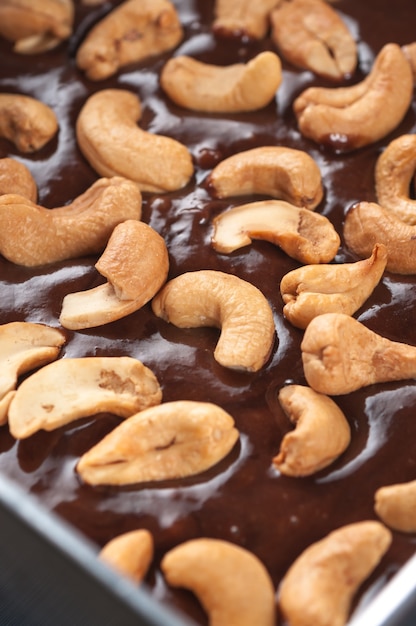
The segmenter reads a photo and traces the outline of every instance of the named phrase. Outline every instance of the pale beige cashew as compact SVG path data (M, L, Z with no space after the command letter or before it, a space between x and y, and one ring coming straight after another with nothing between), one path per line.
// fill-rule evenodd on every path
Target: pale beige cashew
M136 184L122 177L114 177L109 179L99 179L85 192L79 196L70 204L51 210L38 205L20 195L10 194L0 196L0 253L11 262L28 267L38 266L81 256L102 252L115 226L127 219L141 219L141 194Z
M232 113L255 111L266 106L273 100L282 80L281 63L279 57L271 51L266 51L257 55L246 64L240 63L227 66L221 66L204 63L187 56L179 56L171 58L165 65L160 76L161 85L172 101L185 108L198 111Z
M9 194L17 194L25 197L35 204L38 194L37 185L30 171L23 163L12 158L2 158L0 161L0 195Z
M348 315L335 313L327 313L314 318L306 328L301 347L304 372L308 384L318 392L329 395L337 395L346 394L372 384L408 379L416 377L416 347L387 339L370 330L354 318Z
M161 568L169 585L188 589L195 594L208 615L210 626L274 626L276 618L276 610L273 584L268 572L258 557L246 549L227 541L202 537L180 544L166 553L161 562Z
M319 265L307 265L294 270L283 276L280 285L280 290L284 304L283 311L286 318L296 327L305 329L312 319L321 314L331 312L352 315L361 307L371 294L382 277L387 261L387 248L382 244L376 244L369 258L354 263Z
M416 42L415 42L402 46L402 49L410 64L413 74L414 83L416 86Z
M212 245L218 252L227 254L252 243L252 239L262 239L277 245L291 257L303 263L327 263L335 257L340 244L340 239L331 222L324 216L304 208L300 208L281 200L268 200L246 204L235 207L218 215L213 221L214 231L212 238Z
M413 91L413 79L411 67L404 53L397 44L391 43L385 45L379 53L370 72L362 82L351 87L328 88L312 87L305 90L294 102L294 111L296 115L299 129L304 136L320 144L328 145L340 150L353 150L373 143L381 139L396 128L404 118L411 102Z
M257 371L265 364L270 355L275 337L275 328L272 310L267 300L260 290L250 283L233 275L214 270L200 270L182 274L169 281L153 299L152 308L155 315L180 328L194 328L208 326L220 328L221 333L214 352L215 360L225 367L241 370Z
M23 381L18 388L10 404L8 415L10 432L17 439L25 439L40 430L50 431L70 423L80 418L108 412L123 418L128 417L145 408L159 404L162 396L160 386L153 372L136 359L125 356L119 357L97 357L65 358L46 365Z
M161 192L172 191L184 187L192 177L194 169L191 155L185 146L172 138L147 132L139 128L137 124L141 116L141 104L139 98L130 91L119 89L105 89L97 92L88 98L79 115L76 124L76 135L80 149L91 166L102 176L122 176L136 182L142 191Z
M107 278L107 283L85 291L65 295L60 316L60 322L63 327L73 330L95 327L117 320L143 307L159 290L166 281L169 267L168 251L164 240L154 229L142 222L135 220L126 220L115 227L102 256L98 260L95 266L98 272Z
M352 75L355 70L357 62L357 47L354 39L347 26L337 12L323 0L291 0L282 2L271 12L272 37L282 55L291 63L303 69L308 69L323 77L336 80L342 80Z
M279 588L279 605L284 617L291 626L344 626L347 622L353 598L360 586L373 571L389 548L392 540L391 532L383 525L376 521L362 521L340 527L304 550L288 570Z
M18 150L24 153L29 153L37 151L44 147L56 134L58 130L58 124L56 116L52 109L40 101L32 97L19 94L5 93L0 93L0 136L12 142Z
M79 48L76 57L77 66L84 71L89 79L97 81L105 79L113 75L120 69L130 64L139 62L149 57L171 50L179 44L183 37L183 30L176 10L172 2L165 0L126 0L112 11L92 28Z
M416 171L416 135L412 134L402 135L390 142L377 160L375 171L375 178L377 201L383 208L391 211L404 222L416 226L416 200L409 198L411 183Z
M207 180L209 187L215 196L221 198L251 194L262 194L287 201L296 206L313 209L320 203L323 197L323 189L320 169L316 162L304 151L285 147L273 146L265 146L244 151L236 154L219 163L212 171Z
M216 0L215 5L215 19L213 25L213 30L216 35L238 37L244 36L255 39L261 39L265 37L270 25L270 20L269 16L271 11L281 0L258 0L256 3L251 0Z
M388 526L395 530L406 533L416 533L416 479L410 482L394 484L382 487L377 490L375 494L375 511L382 521Z
M99 554L99 558L119 573L128 577L136 583L141 583L145 577L152 561L154 552L154 545L152 533L145 529L139 529L124 533L117 536L104 545Z
M334 401L327 396L319 393L308 387L300 385L288 385L279 391L279 402L286 414L294 425L295 429L289 432L283 437L278 455L273 458L273 466L285 475L297 477L310 475L328 466L345 451L351 441L351 433L349 424L345 416Z

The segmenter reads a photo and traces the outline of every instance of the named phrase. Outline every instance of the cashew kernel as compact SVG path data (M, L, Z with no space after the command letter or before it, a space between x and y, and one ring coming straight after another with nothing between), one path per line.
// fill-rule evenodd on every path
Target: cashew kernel
M416 480L405 483L401 483L384 486L378 489L375 495L375 510L377 514L385 524L395 530L407 533L416 533Z
M277 5L280 0L259 0L254 3L250 0L215 0L215 19L213 25L213 30L216 35L228 37L243 36L255 39L261 39L265 37L269 28L269 15L272 9Z
M104 545L99 554L99 558L120 573L130 578L137 583L141 583L145 577L153 558L154 548L153 536L147 529L139 529L124 533L117 536Z
M56 116L52 109L40 101L32 97L19 94L5 93L0 93L0 136L12 142L18 150L24 153L30 153L41 149L54 137L58 130L58 124Z
M416 86L416 42L415 42L405 45L401 46L404 53L410 64L413 74L414 83Z
M38 194L37 185L30 171L23 163L12 158L2 158L0 161L0 195L11 194L17 194L25 197L35 204Z

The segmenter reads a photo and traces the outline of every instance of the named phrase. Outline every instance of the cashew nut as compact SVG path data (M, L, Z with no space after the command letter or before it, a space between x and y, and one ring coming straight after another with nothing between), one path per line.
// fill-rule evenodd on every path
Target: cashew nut
M9 194L17 194L28 198L31 202L35 203L37 199L37 185L29 169L22 163L12 158L2 158L0 161L0 195Z
M231 451L239 437L231 416L218 406L209 402L177 401L162 404L141 411L123 422L96 445L82 456L77 466L77 471L85 482L92 485L122 485L153 481L161 481L191 476L202 473L219 462Z
M356 67L357 61L357 53L356 44L347 26L335 10L322 0L284 0L271 12L272 36L274 41L285 58L294 65L314 72L319 75L329 79L342 80L352 75Z
M161 85L170 98L178 105L196 111L236 113L259 110L271 102L282 80L281 63L279 57L271 51L266 51L259 54L246 64L241 63L223 67L204 63L187 56L172 57L163 68L160 79Z
M375 244L370 258L353 263L321 265L307 265L294 270L283 276L280 286L281 295L285 305L283 309L284 314L289 321L298 328L305 329L313 318L324 313L344 313L352 316L363 304L367 300L382 277L387 261L387 248L382 244Z
M307 89L294 101L294 109L300 130L302 134L318 143L328 145L340 150L353 150L370 144L384 137L398 126L404 117L412 100L413 88L413 78L410 65L404 53L397 44L391 43L385 45L379 53L369 74L362 82L350 87L329 88L313 87Z
M416 85L416 42L413 42L413 43L402 46L402 49L410 64L413 73L413 77L415 85Z
M214 352L214 357L218 363L226 367L251 371L257 371L265 364L271 353L275 336L275 329L272 310L265 296L252 284L233 275L213 270L201 270L185 273L169 281L153 299L152 308L156 315L180 328L194 328L204 326L218 327L222 330Z
M401 532L412 533L416 533L416 480L405 483L394 484L382 487L377 490L375 496L375 510L377 514L386 525Z
M392 540L391 532L378 521L363 521L344 526L330 533L326 537L306 548L289 569L282 582L279 591L279 605L285 618L291 626L344 626L347 621L353 597L359 587L372 572L388 549Z
M101 252L106 245L112 231L116 225L127 219L141 219L141 194L136 184L119 176L108 179L99 179L85 192L76 198L71 204L50 210L35 204L22 196L11 194L0 196L0 253L10 261L17 264L32 267L81 256Z
M161 568L169 585L176 587L184 587L195 593L209 617L209 626L274 626L276 617L274 589L270 576L263 564L255 555L244 548L223 540L207 538L188 540L167 552L161 562Z
M170 50L177 46L183 36L183 30L177 13L173 4L167 0L126 0L93 27L78 50L76 60L78 67L86 72L87 77L92 80L103 80L113 75L121 68L129 64L138 62L144 59Z
M285 200L297 206L313 210L323 198L323 190L320 170L316 162L304 151L285 147L265 146L238 153L219 163L212 171L208 178L207 182L216 197L221 198L251 194L262 194Z
M254 3L250 0L216 0L215 5L215 19L213 25L214 34L228 37L243 36L255 39L261 39L265 37L269 28L269 15L273 8L278 4L280 0L259 0Z
M17 439L23 439L42 429L48 431L58 428L82 417L87 417L106 412L125 418L143 409L161 403L161 391L158 381L152 372L139 361L131 357L85 357L81 358L65 358L47 365L23 381L18 388L10 404L8 416L11 434Z
M74 330L100 326L124 317L144 306L159 290L166 280L169 267L168 253L164 239L153 229L145 223L135 220L127 220L115 227L103 254L94 266L109 282L86 291L69 294L64 297L60 318L60 322L63 327Z
M101 550L98 557L120 573L127 576L137 583L141 583L145 577L153 558L154 549L153 536L148 530L142 529L127 532L117 536L108 542Z
M219 252L227 254L244 246L251 244L252 239L262 239L274 243L283 249L287 254L303 263L326 263L333 259L337 252L340 244L340 239L331 222L324 216L304 208L300 208L280 200L268 200L241 205L220 214L214 220L214 233L212 237L212 245Z
M12 142L20 152L29 153L42 149L54 136L58 130L58 123L55 114L50 107L36 99L25 95L6 93L0 93L0 136Z
M318 392L330 395L346 394L371 384L408 379L416 377L416 347L387 339L370 330L357 320L345 314L327 313L314 318L306 329L301 346L304 372L308 384Z
M137 123L141 115L141 106L139 98L130 91L118 89L107 89L97 92L88 98L79 115L76 124L76 134L80 149L91 166L102 176L121 175L136 182L142 191L161 192L171 191L185 187L193 173L193 165L191 156L186 147L172 138L146 132L138 127Z

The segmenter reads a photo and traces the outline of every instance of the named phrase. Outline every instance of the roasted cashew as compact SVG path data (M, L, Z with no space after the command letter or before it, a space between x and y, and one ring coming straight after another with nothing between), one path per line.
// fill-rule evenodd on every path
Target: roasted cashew
M12 158L2 158L0 161L0 195L9 194L17 194L25 197L35 204L38 194L37 189L37 185L29 169L22 163Z
M258 0L254 3L250 0L216 0L215 5L215 20L213 24L214 34L222 36L236 36L240 37L244 36L255 39L262 39L266 35L269 28L269 15L272 10L281 0Z
M145 132L136 125L141 115L141 106L139 98L130 91L119 89L108 89L97 92L88 98L79 115L76 124L76 134L79 146L85 157L93 168L101 175L106 176L121 175L136 182L142 191L161 192L176 190L185 186L193 175L193 165L191 156L186 147L172 138Z
M321 201L323 197L323 189L320 169L315 161L304 151L285 147L265 146L238 153L219 163L212 171L208 178L207 183L215 196L221 198L251 194L262 194L285 200L297 206L313 210Z
M137 583L141 583L145 577L153 558L154 548L153 536L147 529L140 529L127 532L117 536L104 545L99 554L99 558L120 573L130 578Z
M156 315L180 328L194 328L204 326L212 326L222 329L213 357L224 367L253 371L259 370L269 358L275 338L275 329L272 310L265 296L252 284L233 275L213 270L200 270L182 274L171 280L165 285L152 301L152 309Z
M312 71L319 75L329 79L342 80L352 75L356 67L357 61L357 51L356 44L348 28L336 11L323 0L284 0L271 12L272 34L273 39L284 57L295 66Z
M413 42L413 43L402 46L402 49L408 60L410 64L413 74L414 83L416 86L416 42Z
M372 572L388 549L392 540L391 532L383 525L376 521L363 521L344 526L330 533L326 537L306 548L289 569L280 585L279 594L279 604L284 617L291 626L343 626L347 622L352 600L359 587Z
M63 327L74 330L95 327L117 320L141 308L157 293L166 280L169 267L168 252L164 239L153 229L145 223L135 220L126 220L115 227L103 254L94 266L109 282L91 289L66 295L63 302L60 318L60 322Z
M394 484L382 487L377 490L375 496L375 510L377 514L386 525L401 532L412 533L416 533L416 480L405 483Z
M209 626L274 626L276 612L273 583L268 572L258 557L244 548L223 540L207 538L200 538L187 541L170 550L162 559L161 568L169 585L176 587L185 587L195 593L209 617Z
M25 95L6 93L0 93L0 136L12 142L20 152L29 153L42 149L54 136L58 130L58 123L55 114L50 107L36 99Z
M308 384L318 392L329 395L337 395L346 394L371 384L408 379L416 377L416 347L387 339L370 330L357 320L345 314L327 313L314 318L306 329L301 346L304 372Z
M128 219L141 219L141 194L136 184L119 176L108 179L99 179L85 192L76 198L71 204L50 210L35 204L26 198L13 194L0 196L0 253L10 261L17 264L32 267L81 256L101 252L105 247L114 227L121 222Z
M305 329L313 318L323 313L344 313L352 316L363 304L367 300L382 277L387 261L387 248L382 244L375 244L371 257L367 259L353 263L320 265L307 265L294 270L283 276L280 286L281 295L284 303L283 311L286 318L296 327Z
M392 43L385 45L379 53L369 75L360 83L351 87L341 87L333 89L313 87L307 89L293 102L299 129L304 136L318 143L328 145L340 150L353 150L378 141L397 127L404 117L412 100L413 88L413 78L410 65L399 45Z

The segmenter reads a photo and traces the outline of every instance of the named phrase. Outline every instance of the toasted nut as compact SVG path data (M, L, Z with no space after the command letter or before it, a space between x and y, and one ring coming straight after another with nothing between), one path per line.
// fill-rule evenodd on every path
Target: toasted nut
M306 329L301 346L304 371L307 382L312 388L321 393L331 395L346 394L371 384L415 378L416 374L416 347L387 339L370 330L357 320L345 314L327 313L314 318Z
M52 139L57 132L58 128L58 123L55 114L50 107L36 99L28 96L17 94L2 93L0 96L0 136L12 142L20 152L30 153L41 149Z
M21 265L32 267L81 256L101 252L106 245L112 231L116 225L127 219L141 219L141 194L136 184L120 177L114 177L110 179L99 179L85 192L78 197L70 204L50 210L35 204L26 198L13 194L0 196L0 253L11 262Z
M154 547L152 534L148 530L140 529L124 533L109 541L101 550L98 557L120 573L127 576L137 583L141 583L145 577L153 558Z
M183 32L176 10L172 3L167 0L126 0L118 7L112 10L109 14L93 27L80 47L76 57L77 66L86 72L87 77L92 80L103 80L114 74L121 68L127 65L172 49L182 40Z
M231 451L239 436L231 416L218 406L209 402L177 401L165 403L142 411L123 422L96 445L82 456L77 466L77 471L85 482L92 485L122 485L153 481L161 481L192 476L203 472L218 463Z
M130 357L84 357L82 358L66 358L47 365L33 374L21 383L9 407L9 424L11 434L18 439L23 439L42 429L48 432L82 417L86 417L106 412L125 418L143 409L161 402L161 391L158 381L152 372L139 361Z
M259 110L271 102L282 80L281 63L279 58L274 52L266 51L259 54L246 64L241 63L223 67L204 63L187 56L172 57L163 68L160 79L161 85L170 98L178 105L189 109L198 111L235 113Z
M37 199L37 185L29 169L22 163L12 158L2 158L0 161L0 195L9 194L17 194L28 198L31 202L35 203Z
M278 455L273 460L273 464L282 474L290 476L305 476L310 475L328 466L345 451L350 442L351 436L349 424L343 413L332 399L305 386L297 385L288 385L279 391L279 401L283 409L296 428L285 435L282 441Z
M290 256L304 263L326 263L333 259L337 252L340 244L340 239L331 222L324 216L306 209L297 207L281 200L269 200L242 205L224 212L214 219L214 233L212 237L212 245L219 252L227 254L244 246L251 244L251 238L267 240L279 246Z
M243 36L255 39L262 39L267 33L269 26L269 15L272 9L277 5L280 0L258 0L255 4L250 0L216 0L215 5L215 20L213 24L214 34L222 36Z
M411 102L413 91L413 77L409 62L398 44L389 43L385 45L379 53L369 75L360 83L351 87L340 87L335 89L315 87L307 88L294 102L294 109L300 130L302 134L318 143L327 145L340 150L352 150L368 145L384 137L398 126L404 117Z
M272 36L274 41L285 58L293 64L303 69L308 69L323 77L338 80L344 79L352 75L356 67L357 61L357 53L356 44L347 26L335 10L322 0L291 0L282 2L271 12Z
M377 514L386 525L401 532L410 533L416 532L416 480L405 483L394 484L382 487L377 490L375 496L375 510Z
M326 537L306 548L289 569L281 584L279 592L279 605L290 626L343 626L347 621L354 595L359 587L375 568L390 546L392 539L391 532L378 521L363 521L344 526L330 533Z
M413 43L402 46L402 49L404 53L410 64L413 73L413 77L415 85L416 85L416 42L413 42Z
M250 194L262 194L285 200L295 205L309 209L313 209L319 204L323 197L323 190L320 170L315 161L304 151L283 147L266 146L252 149L238 153L224 160L215 167L208 178L208 184L215 196L220 198Z
M212 326L222 329L213 357L224 367L253 371L259 370L269 358L275 338L275 330L272 310L266 298L254 285L233 275L213 270L200 270L183 274L169 281L153 299L152 308L156 315L180 328L192 328L204 326Z
M410 199L409 194L412 180L416 171L416 135L408 134L399 137L391 142L377 160L375 174L377 201L382 207L391 211L405 222L412 225L416 225L416 200Z
M312 319L321 314L331 312L352 315L358 310L371 294L382 277L387 261L387 250L383 244L375 244L371 257L367 259L353 263L321 265L308 265L294 270L283 276L280 286L281 295L285 305L283 309L284 314L289 321L298 328L305 329Z
M100 273L107 278L108 282L86 291L66 295L63 301L60 322L63 327L74 330L95 327L117 320L141 308L157 293L166 280L169 267L168 252L164 239L153 229L145 223L134 220L126 220L115 228L109 240L107 247L95 266Z
M161 568L169 585L176 587L184 587L194 592L208 615L210 626L274 626L276 610L273 585L269 574L263 564L254 554L243 548L223 540L207 538L199 538L182 543L168 552L161 561Z
M171 138L146 132L139 128L136 123L141 117L141 107L139 98L128 90L108 89L97 92L89 97L79 114L76 125L76 134L80 149L90 164L100 175L106 176L121 175L136 182L142 191L161 192L176 190L186 185L193 174L192 158L186 147L179 142Z

